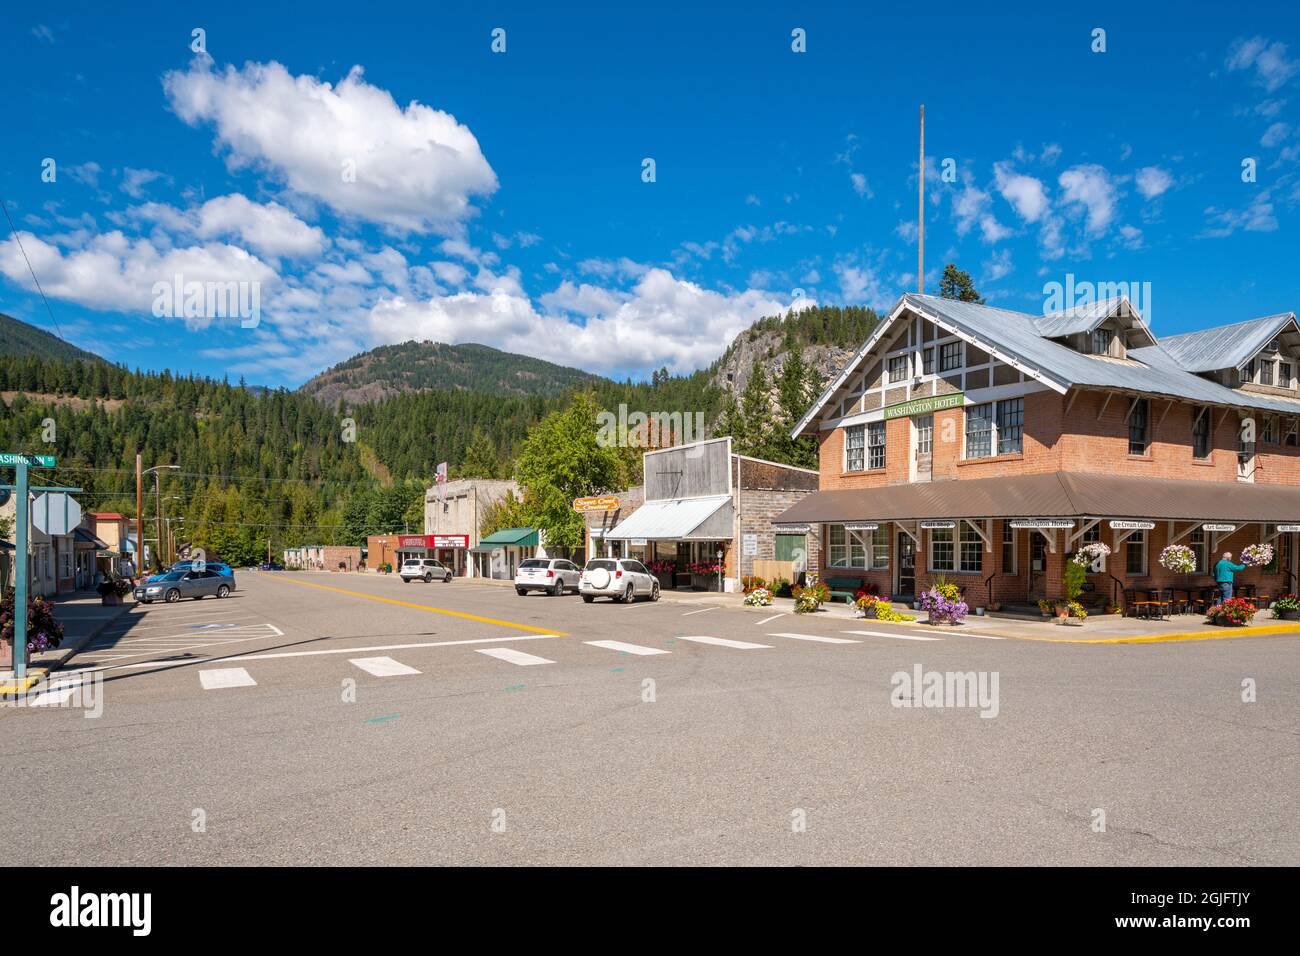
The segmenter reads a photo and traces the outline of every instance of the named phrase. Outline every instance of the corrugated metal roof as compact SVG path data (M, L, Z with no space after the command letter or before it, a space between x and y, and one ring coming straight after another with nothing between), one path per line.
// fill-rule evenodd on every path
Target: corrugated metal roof
M604 540L647 539L676 539L687 538L702 524L724 505L733 499L728 495L695 498L647 501L627 518L612 529L602 535Z
M1160 481L1102 473L1062 472L815 492L774 518L773 522L801 524L870 520L895 521L968 518L1069 518L1086 517L1159 520L1300 523L1300 487L1237 482L1166 480Z
M480 540L480 545L494 544L500 546L508 545L529 546L535 546L539 544L539 538L538 529L529 527L519 527L499 530Z
M1255 355L1285 328L1288 323L1295 321L1295 312L1286 312L1199 331L1164 337L1159 342L1167 353L1172 356L1180 367L1191 372L1205 372L1239 367Z
M1109 298L1060 312L1050 313L1035 320L1035 325L1040 335L1047 337L1057 337L1082 332L1090 332L1117 312L1128 301L1124 296Z
M903 298L916 309L935 315L998 350L999 346L1040 371L1043 376L1064 386L1111 388L1184 399L1197 402L1274 411L1294 415L1300 414L1300 400L1252 393L1248 396L1185 370L1160 344L1130 351L1128 361L1083 354L1039 335L1034 317L1030 315L929 296L909 294Z

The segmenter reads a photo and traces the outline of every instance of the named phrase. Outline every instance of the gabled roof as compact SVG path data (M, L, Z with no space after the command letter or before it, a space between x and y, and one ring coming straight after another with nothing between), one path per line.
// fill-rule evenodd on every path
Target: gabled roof
M1063 311L1050 313L1033 321L1040 335L1047 337L1058 337L1081 332L1091 332L1114 315L1123 313L1136 314L1126 297L1118 296L1104 299Z
M1296 322L1295 312L1286 312L1199 331L1164 337L1160 343L1182 368L1191 372L1206 372L1239 367L1252 358L1274 338Z
M1026 375L1063 394L1073 387L1115 389L1215 405L1266 410L1291 415L1300 415L1300 400L1255 393L1244 394L1193 373L1182 366L1161 344L1130 350L1126 360L1084 354L1044 336L1038 327L1042 317L983 305L911 293L904 295L794 428L791 435L798 437L818 416L831 399L849 380L900 315L907 309L965 338L998 359L1022 370ZM1262 336L1261 348L1271 336Z

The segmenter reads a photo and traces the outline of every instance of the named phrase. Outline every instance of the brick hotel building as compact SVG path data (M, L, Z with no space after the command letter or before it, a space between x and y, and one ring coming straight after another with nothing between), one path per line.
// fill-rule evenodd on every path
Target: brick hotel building
M1237 581L1270 595L1296 590L1296 534L1300 529L1300 330L1293 312L1157 339L1125 298L1111 299L1066 312L1037 316L924 295L906 294L823 392L793 432L816 435L820 446L820 489L778 516L782 530L817 536L821 577L857 578L899 598L921 592L938 574L964 585L969 604L1020 603L1061 596L1064 561L1084 543L1103 541L1113 553L1090 569L1093 601L1119 602L1124 590L1207 585L1219 553L1266 541L1275 546L1273 564L1237 574ZM1197 555L1197 573L1179 576L1158 564L1160 551L1169 543L1187 544Z

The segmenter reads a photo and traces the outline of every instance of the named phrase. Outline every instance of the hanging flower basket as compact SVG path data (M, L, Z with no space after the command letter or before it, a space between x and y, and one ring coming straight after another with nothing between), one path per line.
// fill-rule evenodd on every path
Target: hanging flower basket
M1165 547L1161 552L1158 561L1161 566L1176 573L1189 574L1196 569L1196 555L1189 546L1178 544L1174 544Z
M1274 556L1273 545L1266 543L1247 545L1241 552L1242 563L1248 567L1262 567L1272 563Z

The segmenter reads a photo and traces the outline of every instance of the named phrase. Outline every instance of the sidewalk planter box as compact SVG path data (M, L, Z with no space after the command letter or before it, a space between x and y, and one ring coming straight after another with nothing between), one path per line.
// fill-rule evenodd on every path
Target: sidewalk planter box
M1280 619L1289 621L1300 620L1300 610L1296 610L1294 611L1289 611L1275 612L1275 616L1279 617Z
M101 602L103 606L120 606L123 602L122 597L112 592L101 595Z

